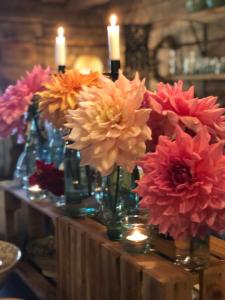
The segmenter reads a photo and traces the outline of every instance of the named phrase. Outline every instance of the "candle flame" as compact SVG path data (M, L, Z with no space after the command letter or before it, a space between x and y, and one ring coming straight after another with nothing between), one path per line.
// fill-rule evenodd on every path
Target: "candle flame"
M140 242L145 240L149 237L148 236L142 233L137 229L136 229L131 233L132 234L127 236L127 240L135 242Z
M111 26L115 26L117 21L117 17L114 13L112 16L111 14L110 20Z
M64 28L61 26L60 26L57 31L58 32L58 36L63 36L64 34Z
M30 191L36 192L41 190L41 189L37 183L36 185L34 185L30 187L29 188Z

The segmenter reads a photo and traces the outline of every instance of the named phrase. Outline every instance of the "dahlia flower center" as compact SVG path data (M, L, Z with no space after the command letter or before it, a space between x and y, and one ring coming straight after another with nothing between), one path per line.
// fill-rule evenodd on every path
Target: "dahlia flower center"
M192 176L191 171L189 166L182 162L177 162L177 161L172 163L168 173L169 173L169 176L170 180L174 186L175 186L186 183L190 183L192 179Z
M121 117L120 113L118 113L115 109L111 108L107 108L106 110L102 110L100 114L96 117L97 122L100 123L108 123L119 124L120 122Z

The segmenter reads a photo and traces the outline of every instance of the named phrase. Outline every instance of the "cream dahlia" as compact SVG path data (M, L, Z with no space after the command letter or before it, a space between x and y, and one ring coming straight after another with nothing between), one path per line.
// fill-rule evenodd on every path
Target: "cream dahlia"
M152 224L159 225L160 232L169 234L176 239L184 239L205 234L208 229L211 229L221 233L225 231L225 156L223 152L225 141L221 141L214 144L210 144L210 136L206 126L201 128L194 138L184 132L178 127L176 133L176 140L172 141L167 137L161 136L155 152L146 154L140 163L144 173L143 177L138 182L138 186L135 190L142 198L141 203L142 207L148 207L151 213L150 222Z
M68 123L65 125L72 130L67 138L74 142L70 147L81 151L81 165L93 165L104 176L110 174L115 166L118 165L124 168L131 173L137 161L146 151L145 141L151 138L151 131L146 123L149 117L150 109L140 109L145 89L144 82L139 80L137 75L133 81L130 81L120 73L119 78L115 83L101 75L100 82L101 88L93 87L84 87L78 98L79 104L77 110L69 110L67 119Z

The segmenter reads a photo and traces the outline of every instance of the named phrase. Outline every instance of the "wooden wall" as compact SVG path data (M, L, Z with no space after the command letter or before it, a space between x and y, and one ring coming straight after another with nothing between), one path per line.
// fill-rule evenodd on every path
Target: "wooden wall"
M25 70L31 69L33 65L39 63L45 66L49 65L54 68L54 45L57 27L60 25L64 25L68 44L68 66L72 67L77 56L81 54L93 54L99 56L106 67L108 54L107 47L107 37L104 25L105 8L95 8L85 11L77 11L76 2L63 0L13 0L1 0L0 5L0 90L4 88L8 83L15 80L23 74Z
M195 38L193 34L189 22L180 20L182 15L184 18L187 13L185 7L185 0L112 0L112 4L111 11L116 12L119 16L121 24L152 24L152 31L150 32L149 47L151 52L163 38L168 35L173 35L179 43L188 42L194 42ZM217 42L213 43L209 42L207 50L209 56L225 56L225 17L224 20L220 20L217 22L213 23L208 26L208 40L219 38L224 38L224 41ZM206 94L212 94L220 96L221 103L225 98L225 86L224 82L214 81L207 84ZM195 23L194 26L198 36L202 40L203 34L202 25ZM197 87L197 92L201 96L202 88L202 83L193 82ZM197 47L186 47L182 49L184 55ZM157 83L152 74L151 87L154 89ZM170 17L175 22L166 22Z

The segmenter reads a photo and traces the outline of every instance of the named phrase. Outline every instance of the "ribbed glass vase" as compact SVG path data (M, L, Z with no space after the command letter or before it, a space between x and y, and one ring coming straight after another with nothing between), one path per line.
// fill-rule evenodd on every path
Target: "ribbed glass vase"
M100 221L106 225L108 237L112 240L121 240L122 236L122 221L125 216L131 214L138 204L139 200L138 195L132 192L136 185L135 182L139 177L139 173L136 167L132 174L129 173L120 167L115 167L113 171L109 176L103 177L98 176L97 185L95 188L95 197L100 207L98 217Z

